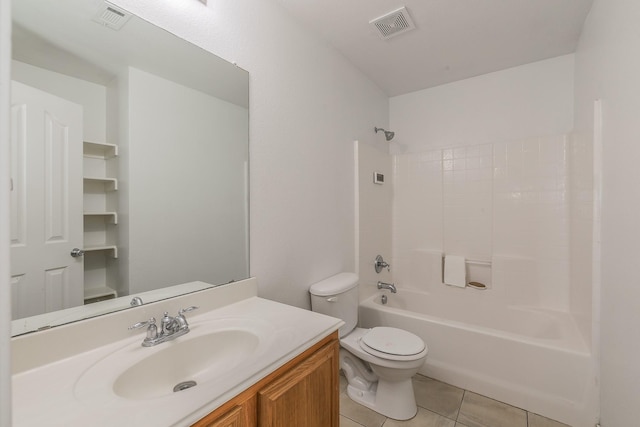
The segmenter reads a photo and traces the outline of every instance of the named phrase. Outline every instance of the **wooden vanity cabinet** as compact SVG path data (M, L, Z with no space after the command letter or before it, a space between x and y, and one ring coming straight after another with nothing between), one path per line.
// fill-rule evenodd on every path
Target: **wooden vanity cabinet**
M339 343L337 331L335 332L274 372L194 424L193 427L290 427L294 426L317 427L339 427L339 397L338 360Z

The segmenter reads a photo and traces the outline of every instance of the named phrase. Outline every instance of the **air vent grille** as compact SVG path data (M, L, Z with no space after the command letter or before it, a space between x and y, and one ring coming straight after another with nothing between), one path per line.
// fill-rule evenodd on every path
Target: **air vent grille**
M93 21L103 25L114 30L118 30L122 28L126 22L130 19L131 15L128 13L114 6L107 3L102 4L93 18Z
M401 8L379 17L369 22L371 24L376 28L380 37L385 40L416 28L405 6Z

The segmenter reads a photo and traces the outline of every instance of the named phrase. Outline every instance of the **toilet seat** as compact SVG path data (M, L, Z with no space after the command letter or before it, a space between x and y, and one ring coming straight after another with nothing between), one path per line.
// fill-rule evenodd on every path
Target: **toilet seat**
M424 356L427 351L426 345L421 338L407 331L401 329L388 327L375 327L362 336L359 341L360 347L367 353L380 358L390 360L415 360Z

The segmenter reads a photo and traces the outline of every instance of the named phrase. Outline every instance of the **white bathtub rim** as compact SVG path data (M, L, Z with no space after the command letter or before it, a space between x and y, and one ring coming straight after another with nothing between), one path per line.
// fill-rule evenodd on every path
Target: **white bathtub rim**
M417 319L426 319L436 324L443 326L452 326L467 330L484 334L499 338L504 338L516 341L520 343L538 345L547 348L581 356L590 356L591 352L581 335L571 340L572 348L558 344L568 342L564 339L550 339L524 336L512 332L497 330L493 328L486 327L450 319L443 319L439 317L398 308L383 305L373 301L383 294L378 292L359 303L363 306L396 314L400 314ZM550 312L546 310L534 307L522 306L509 306L525 310ZM563 332L566 337L567 333L565 329Z

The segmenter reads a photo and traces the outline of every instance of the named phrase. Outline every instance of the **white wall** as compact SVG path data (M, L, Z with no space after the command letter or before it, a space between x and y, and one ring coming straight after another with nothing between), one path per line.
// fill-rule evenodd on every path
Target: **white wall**
M246 258L246 225L244 220L246 209L245 163L247 158L248 114L247 109L134 68L130 68L128 81L129 131L128 159L131 165L137 166L128 170L128 212L122 212L129 220L128 259L120 259L121 263L128 263L130 295L183 282L200 281L211 283L225 283L247 277ZM222 228L215 224L226 224Z
M573 54L555 58L484 75L395 97L390 99L390 128L396 132L393 147L395 153L424 151L425 149L521 140L533 137L565 134L571 131L573 124Z
M85 141L106 142L106 104L106 87L101 85L65 75L18 61L13 60L11 65L12 79L76 103L83 107L83 137Z
M602 277L593 279L601 281L601 343L601 426L612 427L637 425L638 401L640 394L640 368L637 361L640 353L640 287L638 283L638 260L640 256L640 240L638 236L638 220L640 216L639 167L640 143L640 58L637 54L640 41L638 26L640 19L640 2L624 0L595 0L591 12L586 21L576 55L576 131L587 134L593 130L593 101L601 98L603 102L602 246Z
M388 118L388 100L384 93L333 49L291 18L273 2L242 0L230 2L209 2L208 8L196 1L177 2L170 0L147 2L119 0L117 4L237 64L250 72L250 273L259 278L260 295L298 306L309 307L308 287L313 283L341 271L351 271L355 268L354 231L354 168L353 141L372 139L374 126L386 126Z

